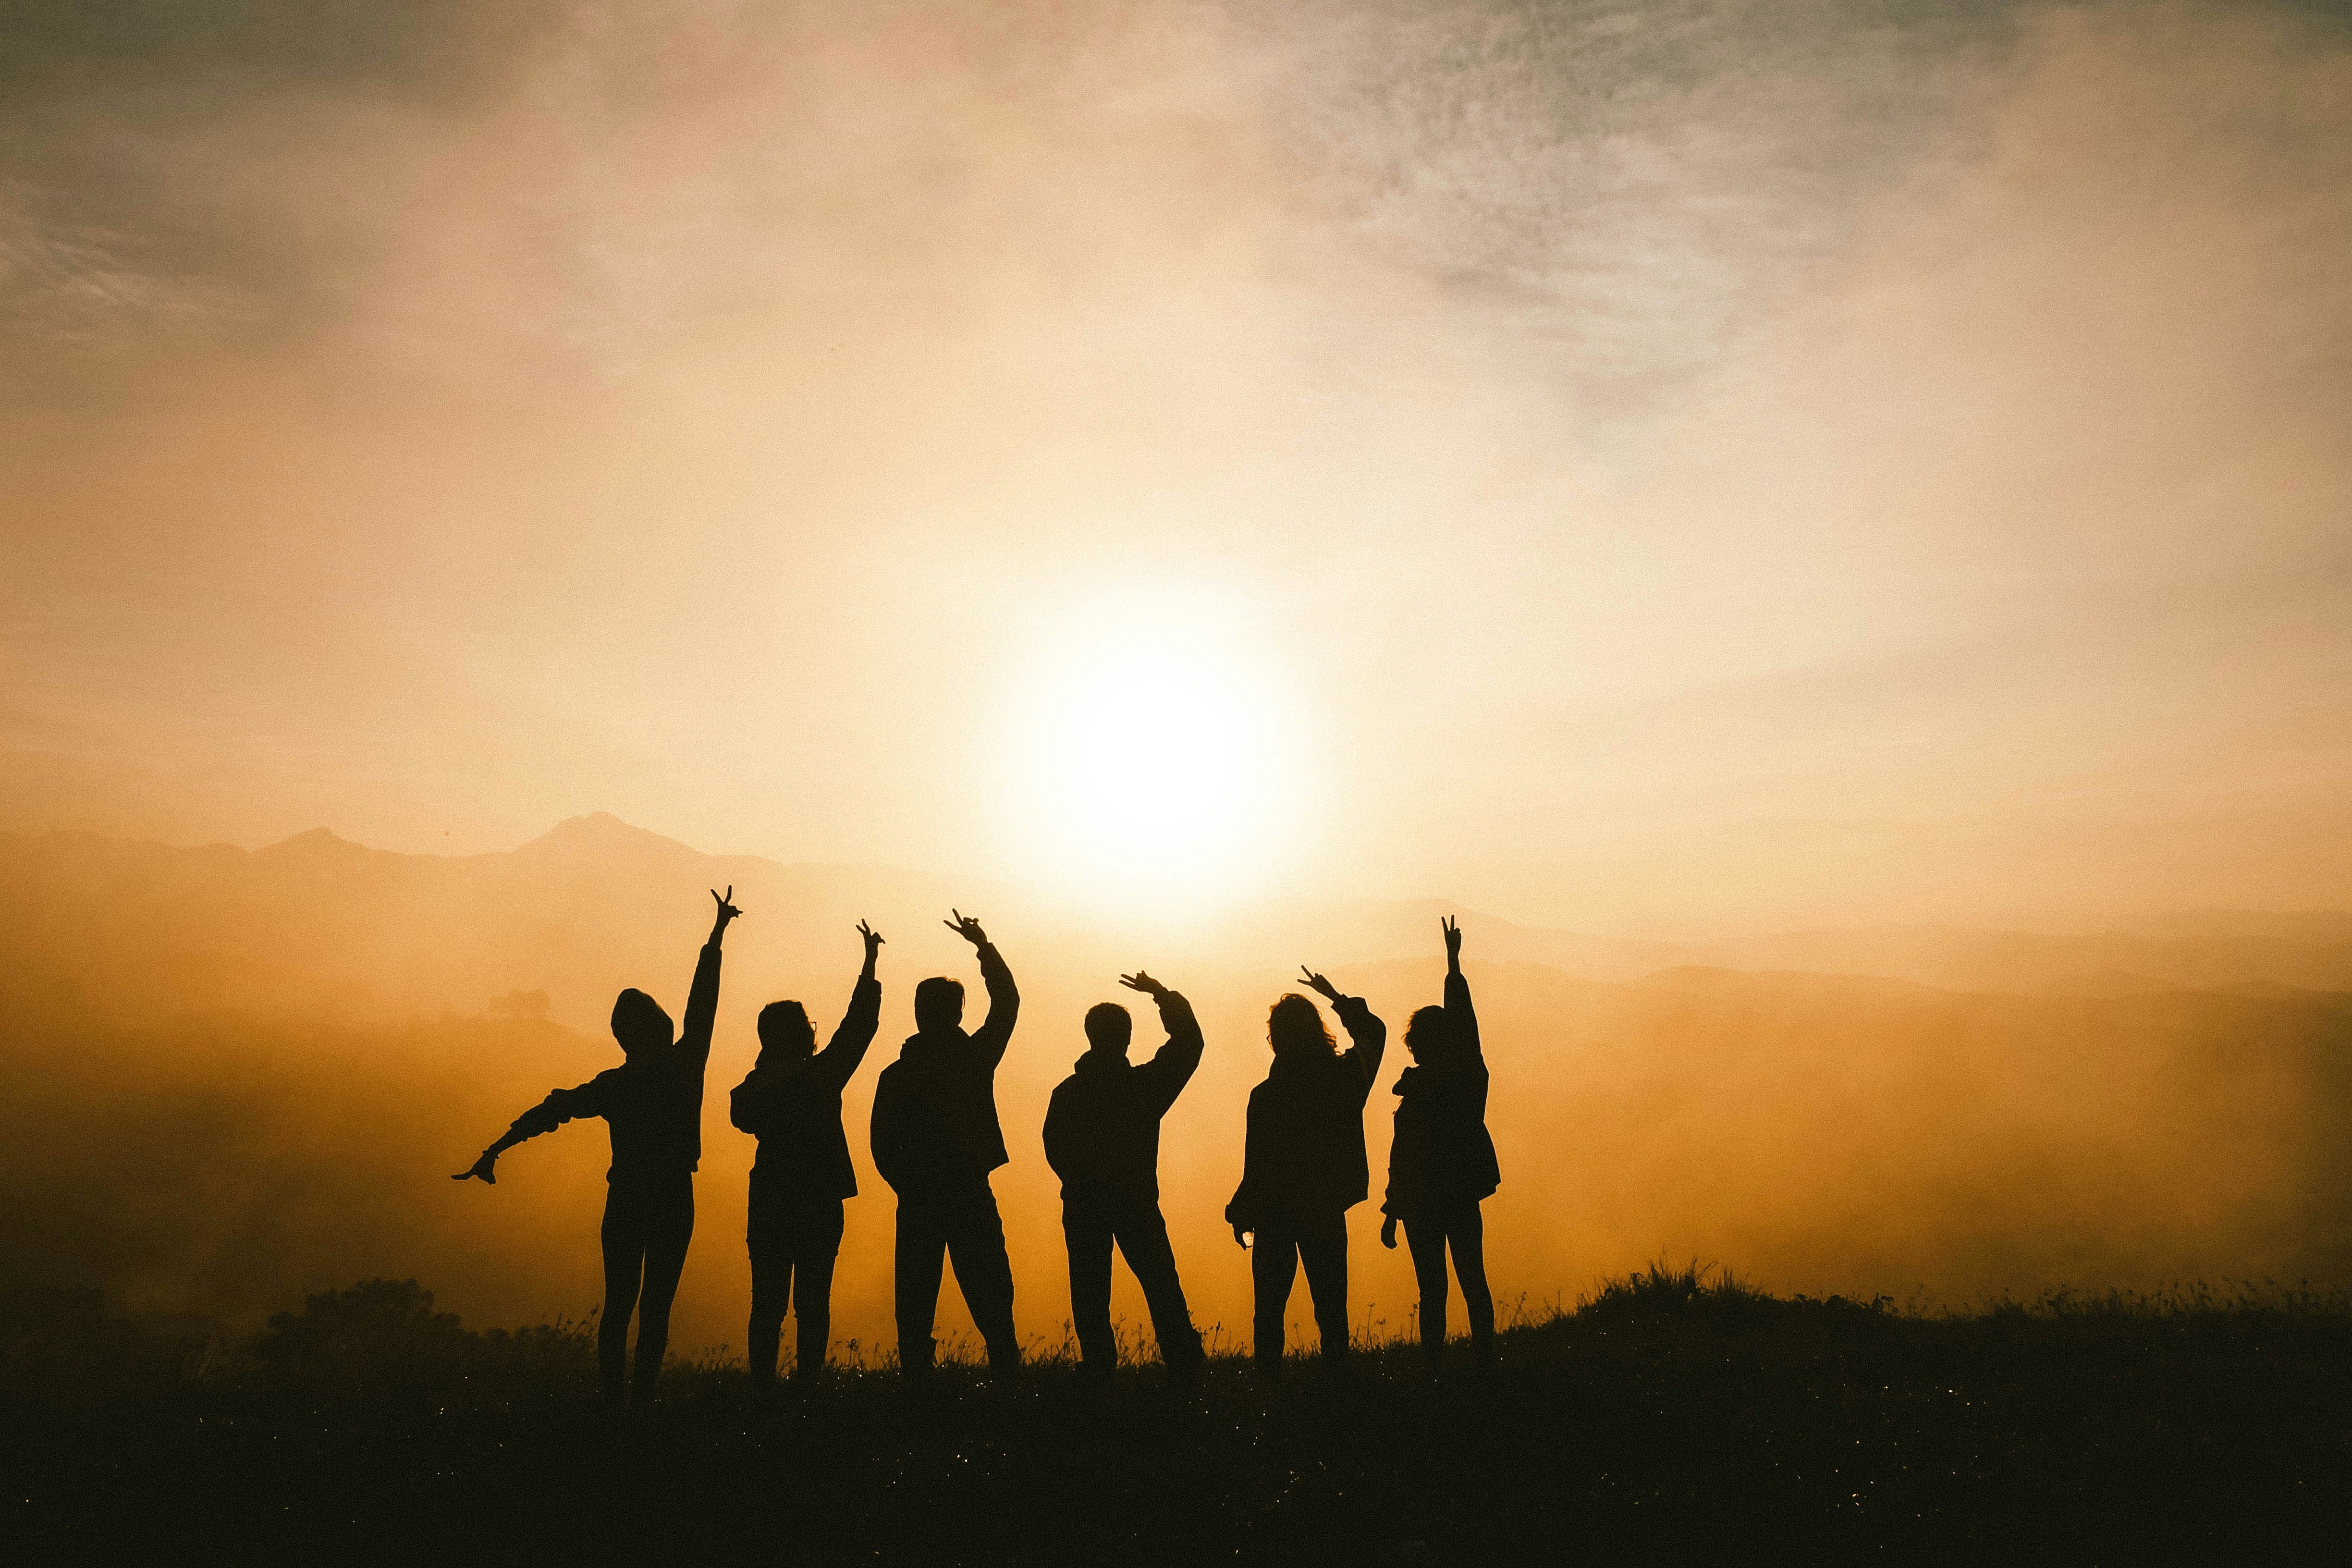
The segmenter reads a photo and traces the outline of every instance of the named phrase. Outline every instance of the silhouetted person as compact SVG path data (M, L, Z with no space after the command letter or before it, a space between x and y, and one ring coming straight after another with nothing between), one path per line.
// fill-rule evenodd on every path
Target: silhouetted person
M1315 1004L1295 993L1280 998L1270 1010L1268 1032L1274 1057L1267 1079L1253 1090L1248 1103L1244 1174L1224 1215L1239 1244L1254 1234L1255 1355L1261 1373L1279 1374L1285 1346L1285 1313L1297 1270L1304 1263L1327 1368L1343 1366L1349 1341L1346 1210L1365 1198L1370 1185L1361 1116L1384 1049L1385 1026L1360 998L1343 995L1321 974L1302 971L1306 984L1328 1000L1352 1038L1349 1051L1339 1053Z
M682 1033L674 1037L671 1018L650 996L633 988L621 992L610 1016L625 1061L574 1089L558 1089L520 1118L457 1180L474 1177L495 1184L494 1162L507 1148L573 1120L602 1116L608 1122L613 1155L601 1236L607 1287L597 1340L604 1394L615 1400L624 1393L628 1327L633 1310L640 1314L633 1394L637 1403L648 1402L666 1351L668 1320L694 1225L693 1174L698 1164L704 1079L720 982L721 943L728 923L741 912L731 904L731 885L724 895L713 890L717 917L693 974Z
M1483 1365L1493 1353L1494 1311L1484 1267L1481 1201L1499 1186L1499 1168L1484 1117L1489 1082L1470 992L1460 967L1461 932L1450 917L1442 922L1448 963L1444 1005L1418 1008L1408 1021L1404 1042L1415 1063L1400 1075L1381 1242L1393 1249L1399 1223L1403 1225L1420 1290L1420 1331L1423 1352L1433 1367L1441 1360L1446 1335L1449 1247L1464 1297L1474 1355Z
M783 1318L789 1306L797 1315L796 1378L807 1382L822 1371L829 1347L829 1291L844 1229L844 1202L857 1191L841 1121L841 1094L867 1052L877 1029L881 992L875 968L883 938L860 921L866 958L844 1018L824 1052L815 1054L814 1031L802 1003L779 1000L763 1008L757 1022L761 1049L753 1068L730 1097L730 1120L735 1127L760 1139L751 1179L747 1237L753 1281L747 1345L751 1375L756 1385L773 1385Z
M1173 1374L1186 1377L1198 1369L1203 1352L1191 1322L1159 1202L1157 1171L1160 1122L1199 1065L1203 1039L1189 1002L1181 995L1141 972L1120 979L1123 985L1153 996L1169 1038L1150 1061L1139 1066L1128 1061L1133 1022L1125 1006L1105 1002L1087 1011L1084 1026L1090 1047L1052 1095L1043 1131L1048 1163L1063 1181L1064 1226L1068 1252L1072 1316L1086 1374L1108 1378L1118 1359L1109 1310L1112 1247L1115 1241L1145 1295L1164 1361Z
M1013 1318L1013 1288L999 1212L989 1182L990 1173L1008 1162L993 1097L993 1078L1015 1025L1020 1000L1009 970L976 920L957 913L947 924L975 946L991 1005L981 1029L969 1035L961 1026L964 994L960 981L938 976L919 983L913 997L918 1029L877 1080L870 1129L876 1168L898 1194L895 1295L901 1368L912 1377L929 1372L936 1350L932 1333L944 1258L951 1257L956 1279L987 1347L992 1373L1002 1376L1018 1372L1020 1354Z

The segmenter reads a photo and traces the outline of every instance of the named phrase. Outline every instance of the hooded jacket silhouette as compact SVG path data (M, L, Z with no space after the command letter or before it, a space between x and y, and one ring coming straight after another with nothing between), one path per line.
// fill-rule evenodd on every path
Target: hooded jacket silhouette
M1199 1338L1190 1320L1158 1198L1157 1163L1161 1121L1197 1068L1204 1044L1191 1005L1181 994L1162 988L1154 994L1169 1038L1149 1062L1134 1065L1126 1056L1128 1020L1123 1008L1108 1008L1118 1037L1114 1044L1098 1042L1075 1063L1072 1075L1054 1090L1043 1130L1047 1163L1062 1179L1066 1240L1069 1260L1073 1322L1085 1368L1099 1376L1116 1365L1117 1347L1109 1315L1111 1247L1116 1244L1144 1291L1163 1359L1171 1369L1189 1370L1202 1360Z
M629 1320L638 1318L633 1395L648 1399L666 1352L668 1320L694 1224L693 1175L698 1166L704 1082L720 983L721 942L726 926L738 913L726 896L713 892L719 910L694 971L682 1029L673 1036L670 1017L650 996L633 989L622 992L612 1012L612 1027L627 1060L577 1087L557 1089L516 1120L464 1175L494 1181L494 1161L505 1149L575 1120L601 1118L608 1123L612 1148L607 1200L600 1233L606 1290L597 1335L600 1372L608 1398L625 1392Z

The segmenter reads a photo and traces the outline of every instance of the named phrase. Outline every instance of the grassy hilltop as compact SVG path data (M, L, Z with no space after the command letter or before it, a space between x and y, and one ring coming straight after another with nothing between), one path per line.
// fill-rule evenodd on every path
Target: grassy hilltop
M1507 1331L1500 1368L1424 1378L1410 1344L1379 1347L1338 1384L1300 1362L1271 1389L1229 1353L1188 1396L1147 1364L1089 1394L1049 1349L1017 1387L992 1388L959 1369L931 1395L912 1394L886 1366L853 1367L814 1394L756 1400L730 1364L676 1368L653 1410L618 1415L595 1404L591 1345L580 1325L474 1334L408 1283L323 1295L235 1350L96 1316L94 1298L17 1294L7 1340L6 1535L33 1560L688 1562L1465 1563L1629 1560L2047 1562L2307 1560L2339 1542L2352 1468L2352 1301L2275 1289L2043 1301L1953 1316L1840 1300L1776 1299L1698 1272L1654 1269Z

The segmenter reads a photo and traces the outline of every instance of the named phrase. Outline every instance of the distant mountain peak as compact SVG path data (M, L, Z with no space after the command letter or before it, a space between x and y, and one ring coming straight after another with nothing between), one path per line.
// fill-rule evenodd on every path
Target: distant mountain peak
M306 856L313 857L324 854L364 855L372 852L365 847L342 837L323 826L298 834L264 848L257 853L287 857Z
M703 858L701 852L686 844L628 823L606 812L599 811L562 820L547 833L521 847L516 853L524 855L606 858L656 854L667 858L683 857Z

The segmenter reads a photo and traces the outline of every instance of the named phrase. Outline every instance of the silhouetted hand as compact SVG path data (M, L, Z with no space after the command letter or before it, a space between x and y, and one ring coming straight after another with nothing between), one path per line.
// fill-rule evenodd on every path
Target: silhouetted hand
M1323 975L1307 969L1302 965L1301 976L1305 984L1334 1004L1340 1000L1342 994Z
M866 960L869 968L876 961L879 947L884 944L885 939L877 932L872 930L865 921L861 920L856 927L865 943Z
M1249 1237L1252 1233L1243 1224L1235 1223L1232 1227L1236 1244L1245 1249L1249 1248L1251 1245Z
M1145 972L1139 970L1134 974L1119 976L1119 984L1126 988L1150 994L1157 1001L1170 994L1170 988L1151 977Z
M952 920L941 922L978 948L988 945L988 938L976 918L962 916L960 911L951 910Z
M467 1171L457 1173L451 1179L457 1181L478 1179L489 1184L495 1184L496 1179L494 1168L497 1157L494 1152L485 1151Z
M1381 1241L1384 1247L1393 1250L1397 1246L1398 1221L1394 1215L1385 1215L1380 1235Z
M724 895L714 889L710 891L717 906L717 911L712 933L713 941L722 935L729 923L740 916L741 911L731 903L732 889L730 883Z
M1449 965L1458 967L1462 941L1462 934L1457 921L1451 916L1442 917L1442 928Z

